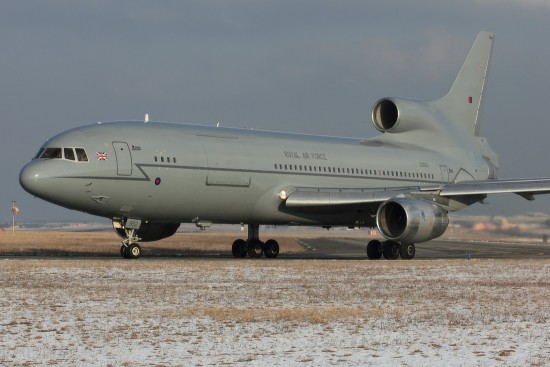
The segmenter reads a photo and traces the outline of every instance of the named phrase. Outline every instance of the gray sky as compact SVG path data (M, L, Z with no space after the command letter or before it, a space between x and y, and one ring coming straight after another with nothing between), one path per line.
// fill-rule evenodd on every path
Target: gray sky
M1 161L0 222L11 220L10 203L15 199L22 211L19 220L88 220L96 218L54 206L33 197L19 188L18 173L46 139L66 129L100 121L139 119L149 112L151 119L228 126L318 134L369 137L377 134L370 120L370 109L377 99L388 96L421 99L437 98L447 90L479 30L496 32L496 39L481 132L500 155L502 178L531 177L550 177L548 153L550 89L550 0L467 0L451 2L436 0L398 1L256 0L216 1L8 1L0 1L0 87L1 124L0 139ZM550 194L531 203L515 195L489 196L490 205L476 205L463 213L506 214L550 211Z

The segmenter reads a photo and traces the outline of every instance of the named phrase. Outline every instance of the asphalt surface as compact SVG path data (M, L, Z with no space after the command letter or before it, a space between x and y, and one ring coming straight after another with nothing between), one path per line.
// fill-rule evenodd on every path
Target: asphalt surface
M513 243L453 241L433 240L433 241L417 244L415 259L468 259L539 259L543 258L550 259L550 244L529 244ZM322 259L357 259L366 258L366 247L368 240L344 238L313 238L299 240L300 244L306 249L306 253L294 254L281 254L279 258Z

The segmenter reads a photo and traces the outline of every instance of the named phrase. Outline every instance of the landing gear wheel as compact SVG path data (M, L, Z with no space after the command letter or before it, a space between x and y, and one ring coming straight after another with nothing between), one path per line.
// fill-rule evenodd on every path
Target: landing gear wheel
M415 247L414 243L408 243L406 244L401 244L399 248L399 252L402 259L404 259L409 260L414 258L415 254Z
M246 257L247 253L248 250L246 241L245 241L241 239L238 239L233 242L232 249L232 253L235 258L242 258Z
M138 243L133 243L128 246L126 251L127 255L127 258L134 259L138 259L141 255L141 248Z
M121 245L120 251L121 257L125 258L129 258L127 256L127 247L125 245Z
M381 258L383 254L384 245L378 240L371 240L367 245L367 255L368 259L375 260L377 260Z
M266 257L267 258L276 258L279 254L279 246L278 242L272 239L269 240L264 243L264 248L263 250Z
M250 258L260 258L263 254L263 244L261 241L257 240L250 240L248 243L248 254Z
M383 257L389 260L394 260L399 258L399 243L392 241L385 241L383 244Z

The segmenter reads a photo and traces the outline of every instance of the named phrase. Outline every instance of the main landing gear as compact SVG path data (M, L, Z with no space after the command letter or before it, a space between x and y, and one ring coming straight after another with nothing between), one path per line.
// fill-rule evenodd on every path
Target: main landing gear
M248 224L248 238L246 241L242 239L238 239L233 242L232 249L232 253L235 258L243 258L248 255L251 258L260 258L263 254L267 258L276 258L279 254L279 245L276 240L271 239L265 242L265 243L259 240L259 224Z
M398 259L400 257L407 260L413 259L415 255L415 245L412 243L400 243L390 240L382 242L378 240L371 240L367 246L367 257L372 260L378 260L383 256L385 259L392 260Z

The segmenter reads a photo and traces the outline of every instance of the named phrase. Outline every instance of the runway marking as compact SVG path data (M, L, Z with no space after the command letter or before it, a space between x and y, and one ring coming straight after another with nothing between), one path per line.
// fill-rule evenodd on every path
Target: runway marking
M310 251L317 251L318 249L311 246L309 244L302 240L298 239L296 239L296 242L307 250Z

